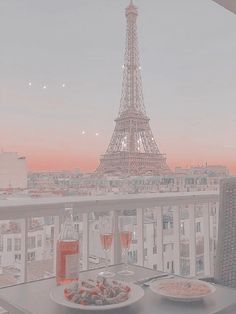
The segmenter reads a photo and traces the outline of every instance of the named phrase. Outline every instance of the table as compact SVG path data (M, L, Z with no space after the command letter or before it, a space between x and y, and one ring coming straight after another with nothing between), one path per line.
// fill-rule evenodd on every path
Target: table
M190 304L173 302L160 297L153 293L148 287L144 288L145 292L144 298L137 303L129 307L116 310L112 310L112 314L185 314L207 314L226 313L226 309L236 303L236 290L229 288L217 285L215 294L205 299L204 301ZM60 306L51 301L49 295L50 289L55 286L55 278L50 279L44 279L38 281L0 289L0 306L1 304L1 297L5 303L4 307L7 309L7 303L9 303L9 310L11 314L33 313L34 314L68 314L83 313L90 314L95 312L75 310ZM132 282L159 274L156 271L142 267L132 265L130 267L135 273L135 275L129 277L125 277L125 280ZM90 270L81 273L81 279L91 278L95 278L99 270ZM115 265L110 267L112 271L116 272L122 269L123 265ZM115 279L124 280L124 276L120 276L116 275ZM13 301L15 310L13 309L12 305L12 299Z

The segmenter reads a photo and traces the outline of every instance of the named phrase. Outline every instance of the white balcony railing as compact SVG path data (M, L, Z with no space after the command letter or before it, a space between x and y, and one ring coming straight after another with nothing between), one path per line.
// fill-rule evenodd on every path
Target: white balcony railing
M213 274L215 249L217 233L218 209L218 192L208 192L169 193L126 195L110 195L101 197L65 197L32 199L28 198L3 200L0 201L0 286L4 286L51 276L55 274L55 262L56 240L59 234L64 210L66 204L72 204L74 211L75 224L79 225L81 240L81 266L84 270L101 265L103 258L103 253L99 246L98 230L96 224L99 213L113 211L116 220L114 239L110 257L111 264L121 261L121 252L118 234L117 217L123 211L134 216L135 229L133 243L130 250L130 262L161 270L174 272L178 274L194 276L199 275L211 276Z

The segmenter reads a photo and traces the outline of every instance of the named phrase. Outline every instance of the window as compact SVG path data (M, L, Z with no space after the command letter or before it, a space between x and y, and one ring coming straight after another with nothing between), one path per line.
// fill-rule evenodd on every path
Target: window
M3 238L4 237L0 236L0 252L4 251L3 250Z
M196 243L196 255L204 254L204 241L203 236L202 238L197 240Z
M190 263L189 259L184 258L183 260L181 257L180 261L181 275L188 276L190 275Z
M133 262L136 263L137 263L137 251L133 251Z
M172 261L171 264L171 273L174 273L174 261Z
M14 250L16 251L20 251L21 249L21 239L15 239L14 246Z
M180 219L183 220L190 218L189 217L189 212L187 208L181 208L180 213ZM186 207L188 207L187 205Z
M77 232L78 234L79 232L79 223L76 223L75 225L75 229Z
M7 252L12 251L12 239L7 239L7 251L9 251Z
M164 215L163 216L163 229L165 230L169 230L173 229L173 218L172 216Z
M137 251L128 251L128 259L130 263L137 263Z
M27 256L27 260L30 261L34 261L35 259L35 252L28 252Z
M213 237L215 238L217 234L217 231L216 226L213 226Z
M51 229L50 235L51 233L50 239L54 239L54 226L52 226Z
M189 243L180 243L180 256L183 257L189 257L190 253L190 250Z
M157 246L154 246L153 249L153 254L157 254Z
M196 222L196 232L201 232L201 222Z
M21 254L15 254L15 262L20 261L21 261Z
M185 229L184 222L181 222L180 227L180 231L181 235L185 235Z
M198 259L197 257L196 264L196 271L197 273L205 271L204 270L204 259L203 257L199 257Z
M42 235L38 235L37 238L37 247L42 247Z
M167 250L167 244L164 244L163 247L163 252L166 252Z
M29 237L28 240L28 249L34 249L36 245L35 236L31 237Z

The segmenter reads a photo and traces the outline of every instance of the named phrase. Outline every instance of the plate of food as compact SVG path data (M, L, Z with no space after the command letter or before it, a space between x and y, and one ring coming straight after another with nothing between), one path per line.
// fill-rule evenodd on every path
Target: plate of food
M199 301L208 296L214 293L216 289L214 286L207 282L196 279L186 279L176 278L174 279L166 279L155 281L150 284L150 289L155 293L171 300L184 302L188 302Z
M119 281L102 278L103 279L94 280L90 279L86 281L82 281L80 282L67 285L58 286L51 290L50 296L52 300L58 304L68 307L77 309L86 310L106 310L124 307L128 306L140 300L144 295L144 290L140 287L132 283L127 283Z

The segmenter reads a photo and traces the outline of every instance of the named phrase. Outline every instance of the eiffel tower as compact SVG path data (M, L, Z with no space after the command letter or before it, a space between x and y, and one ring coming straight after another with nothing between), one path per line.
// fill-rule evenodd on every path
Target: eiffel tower
M123 67L123 75L122 92L118 117L115 120L116 125L109 145L105 154L101 156L100 164L96 171L101 174L124 175L157 175L169 173L171 172L166 163L166 159L165 155L160 153L149 124L149 119L146 114L142 89L141 70L139 58L137 31L137 23L138 10L131 0L129 5L126 9L127 29L126 38L125 61Z

